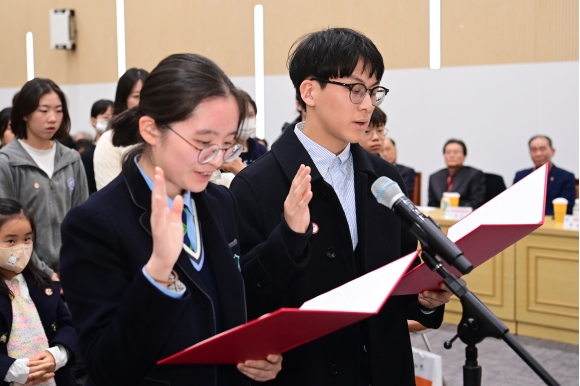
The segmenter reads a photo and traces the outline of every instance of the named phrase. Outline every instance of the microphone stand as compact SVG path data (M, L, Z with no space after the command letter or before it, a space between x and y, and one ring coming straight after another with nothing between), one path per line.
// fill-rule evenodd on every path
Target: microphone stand
M466 360L463 369L463 385L468 386L481 386L482 368L477 361L477 349L476 344L482 342L486 337L502 338L512 350L548 385L559 386L558 382L519 344L509 332L508 328L467 288L464 280L459 279L442 265L441 259L424 243L421 255L423 260L431 270L439 274L448 288L460 299L463 309L462 318L458 327L458 333L449 341L444 344L445 349L450 349L457 338L467 344L465 352ZM425 239L425 234L416 235L417 227L413 226L410 230L420 239Z

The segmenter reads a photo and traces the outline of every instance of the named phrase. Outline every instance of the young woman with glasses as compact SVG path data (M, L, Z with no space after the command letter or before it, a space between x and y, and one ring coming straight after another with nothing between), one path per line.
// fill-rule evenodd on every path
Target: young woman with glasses
M273 379L281 368L281 356L277 355L233 365L196 365L158 366L156 362L203 340L246 322L243 282L238 265L240 249L237 239L237 207L232 194L226 188L208 183L213 172L239 155L242 148L235 139L246 114L246 103L241 93L212 61L195 54L178 54L162 60L143 83L139 105L113 118L113 144L119 146L139 142L139 146L127 155L120 175L67 217L63 225L63 245L61 259L63 281L74 322L79 332L82 353L91 384L152 384L249 385L251 379L261 381Z

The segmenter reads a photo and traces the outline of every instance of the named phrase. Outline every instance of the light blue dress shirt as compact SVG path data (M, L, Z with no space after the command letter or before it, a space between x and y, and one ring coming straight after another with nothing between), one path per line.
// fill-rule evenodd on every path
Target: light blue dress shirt
M350 144L337 156L332 152L307 137L302 131L305 125L305 121L296 125L294 131L300 141L312 159L319 172L326 182L332 186L340 202L347 220L351 236L353 250L355 250L358 243L355 194L354 185L354 172L353 159L350 149Z

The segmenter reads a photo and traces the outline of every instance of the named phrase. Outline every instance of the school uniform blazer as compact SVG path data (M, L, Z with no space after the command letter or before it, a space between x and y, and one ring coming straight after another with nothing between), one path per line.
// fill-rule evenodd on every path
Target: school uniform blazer
M49 296L46 291L47 286L38 286L33 276L27 271L22 272L26 281L30 296L34 303L38 313L45 333L47 337L49 347L59 344L66 348L68 352L68 363L55 373L55 383L60 386L71 386L76 385L74 377L69 368L75 363L78 350L78 337L72 325L69 313L60 297L60 284L47 278L51 285L52 292ZM7 346L11 331L13 318L12 303L8 297L0 296L0 380L4 380L9 368L17 358L8 357ZM7 382L1 383L8 386Z
M415 250L418 242L392 211L377 203L371 192L371 186L379 176L388 176L404 188L403 182L396 168L380 158L370 154L357 144L350 144L354 163L354 180L358 237L358 244L354 253L347 220L335 191L322 177L309 155L292 130L286 130L268 153L237 175L232 182L231 188L237 199L240 212L239 232L242 251L242 271L245 280L249 318L255 318L282 307L300 307L304 302L397 259ZM414 369L407 320L412 319L434 329L442 323L443 307L439 307L433 314L425 315L420 310L416 295L391 297L377 315L284 353L282 369L270 384L283 385L414 385ZM311 222L317 224L315 235L311 225L306 234L293 233L283 219L283 207L293 179L301 164L311 167L313 197L309 205Z
M177 299L167 296L147 280L142 271L152 253L151 218L151 192L132 159L124 164L122 173L107 186L93 195L82 205L69 212L62 225L63 245L61 252L61 278L76 329L79 333L81 350L88 377L87 385L215 385L218 372L233 385L249 385L249 379L238 372L235 366L191 365L157 366L156 362L216 334L214 306L197 271L193 268L188 254L183 250L174 267L186 289L184 297ZM238 254L235 200L227 189L210 183L204 192L193 194L201 229L205 258L204 269L210 268L214 278L221 311L221 321L224 331L246 322L243 281L234 254Z
M545 212L546 215L554 215L552 200L559 197L565 198L568 200L567 213L572 214L574 204L576 199L575 180L574 174L563 169L559 168L552 164L552 166L548 173L548 177L546 197ZM514 179L514 184L530 174L536 169L533 168L522 170L517 172Z
M482 205L485 201L485 177L482 171L468 166L463 166L455 172L453 179L453 184L452 191L460 193L460 200L459 205L469 207L475 209ZM447 168L438 171L430 176L429 181L428 195L429 199L428 206L440 207L440 201L447 187L447 179L449 172Z

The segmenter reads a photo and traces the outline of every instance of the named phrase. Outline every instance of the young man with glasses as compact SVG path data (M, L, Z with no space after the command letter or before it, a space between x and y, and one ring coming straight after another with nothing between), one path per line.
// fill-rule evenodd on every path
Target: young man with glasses
M359 143L367 152L381 157L381 151L388 131L385 126L386 126L387 116L380 108L376 107L375 108L372 113L368 127L364 132L364 134Z
M371 185L379 176L388 176L404 188L403 182L395 167L363 150L358 144L367 128L373 109L385 99L388 90L379 85L384 69L382 56L372 42L360 33L349 29L335 28L309 34L299 41L289 59L290 75L301 103L306 110L306 121L283 133L270 152L240 173L232 182L231 189L238 200L242 271L245 281L249 320L282 307L299 307L304 302L416 250L417 241L394 213L378 203L371 193ZM443 304L449 300L449 291L441 290L410 296L396 296L389 299L377 315L284 353L284 365L273 384L280 385L414 385L414 368L406 319L416 320L427 327L436 328L442 322Z

